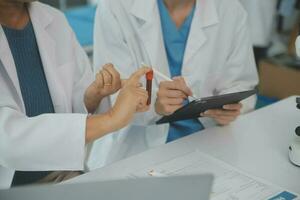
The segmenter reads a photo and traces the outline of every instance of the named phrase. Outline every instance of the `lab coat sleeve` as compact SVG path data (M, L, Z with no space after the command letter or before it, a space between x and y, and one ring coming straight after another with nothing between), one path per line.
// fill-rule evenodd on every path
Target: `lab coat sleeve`
M238 21L239 25L237 27L234 32L234 37L232 37L232 43L231 50L228 57L224 68L220 72L220 78L217 85L215 93L219 94L223 94L236 92L253 89L257 86L258 82L258 76L256 68L252 46L249 32L248 27L247 15L245 11L241 8L239 8L240 12L240 17ZM243 106L242 113L248 112L254 109L256 101L256 96L252 96L242 102Z
M12 106L0 106L0 165L4 167L17 170L34 171L71 170L83 170L84 166L85 150L85 142L86 116L85 114L46 114L31 118L27 117Z

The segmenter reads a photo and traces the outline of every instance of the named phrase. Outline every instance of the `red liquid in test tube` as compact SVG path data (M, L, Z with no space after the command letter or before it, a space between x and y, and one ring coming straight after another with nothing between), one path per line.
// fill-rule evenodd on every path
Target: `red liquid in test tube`
M147 74L146 72L146 89L148 93L148 96L147 105L150 105L151 103L152 87L153 74L154 76L153 71L152 69L151 72L150 70Z

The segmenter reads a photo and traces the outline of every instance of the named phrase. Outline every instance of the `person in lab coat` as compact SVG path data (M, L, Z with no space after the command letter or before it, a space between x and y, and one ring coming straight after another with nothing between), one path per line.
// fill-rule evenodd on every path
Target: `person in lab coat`
M97 154L92 152L93 162L88 163L91 168L95 168L148 149L152 147L166 143L201 130L205 127L216 125L228 125L238 117L241 113L253 110L256 100L255 96L240 104L228 105L220 110L211 110L201 114L205 118L190 120L163 125L155 125L155 121L161 117L170 114L187 103L187 96L204 97L253 89L258 83L258 79L247 21L247 14L238 0L105 0L101 0L96 14L95 31L95 68L108 61L116 65L122 76L126 77L141 66L142 62L154 68L169 77L173 78L173 81L166 81L156 76L153 85L152 105L149 112L139 115L131 125L113 135L107 137L96 145L94 149L101 148L107 149L107 155L97 159ZM114 96L110 100L114 102Z
M71 171L80 171L84 170L85 161L88 157L86 149L87 145L97 139L126 126L133 117L134 113L145 111L149 108L146 104L148 96L146 91L140 87L140 78L148 72L150 68L141 68L130 77L121 88L122 81L119 74L111 64L106 64L98 73L95 79L87 57L77 41L63 14L55 9L41 3L30 0L0 0L0 119L0 163L2 174L5 169L15 171L12 186L41 182L59 181L74 176ZM101 114L88 116L87 113L94 113L100 104L105 103L103 98L114 93L120 90L117 100L112 108L103 106L106 111ZM68 172L58 172L63 170Z
M270 45L272 37L271 37L274 30L274 24L276 17L276 12L277 0L240 0L242 4L248 13L249 17L249 28L254 48L255 57L256 59L256 63L259 64L259 61L267 56L267 50Z

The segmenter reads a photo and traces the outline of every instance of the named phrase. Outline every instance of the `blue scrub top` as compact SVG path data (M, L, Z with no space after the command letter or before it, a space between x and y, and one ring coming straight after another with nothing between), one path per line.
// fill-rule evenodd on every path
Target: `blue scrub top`
M195 5L191 12L184 22L178 29L176 25L170 15L169 12L164 3L163 0L157 0L160 14L163 35L169 67L170 72L172 77L181 76L182 72L182 68L185 52L186 47L193 18L195 10ZM198 119L194 119L192 120L185 120L177 122L170 123L169 135L168 133L167 143L172 141L191 134L204 129L203 125L202 125ZM185 103L188 103L188 99Z

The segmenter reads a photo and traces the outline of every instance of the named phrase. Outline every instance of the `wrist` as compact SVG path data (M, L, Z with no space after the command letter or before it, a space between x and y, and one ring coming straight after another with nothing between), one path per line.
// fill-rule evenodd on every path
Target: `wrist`
M98 107L103 98L104 97L100 96L93 95L90 93L86 93L84 97L84 101L86 106L89 107Z
M104 95L102 95L101 90L97 88L96 84L95 83L95 82L91 84L86 91L85 97L87 97L85 98L91 101L98 101L100 102L104 97Z
M101 102L104 97L100 94L102 93L97 92L97 90L95 87L94 89L92 85L86 90L84 97L84 102L87 109L89 113L94 113L97 108Z
M112 108L108 110L105 114L109 121L109 125L115 129L115 131L120 129L124 127L126 125L122 125L124 124L124 120L120 119L120 118L116 113L114 107L112 107Z
M159 107L160 107L157 100L156 101L154 107L154 109L156 113L156 114L161 115L161 113Z
M122 128L118 121L109 111L103 114L99 115L91 115L87 117L86 134L86 143L89 143L98 139L108 134L116 131Z
M156 100L155 107L155 111L157 115L161 116L165 116L166 115L163 111L162 107Z

